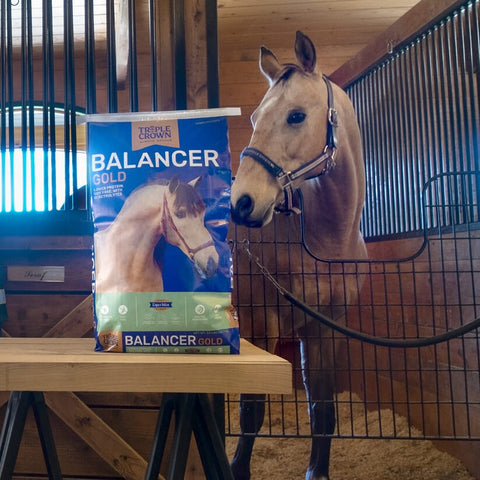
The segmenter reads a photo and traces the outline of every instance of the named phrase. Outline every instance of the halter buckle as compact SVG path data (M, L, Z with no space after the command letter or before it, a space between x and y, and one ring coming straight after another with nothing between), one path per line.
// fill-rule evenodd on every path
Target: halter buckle
M327 151L330 150L329 156L329 160L328 161L330 165L330 167L334 167L336 164L335 159L338 149L337 147L332 147L326 146L325 151L325 152L329 152Z
M287 171L289 172L284 172L280 174L276 177L278 182L282 188L282 189L291 188L291 186L294 180L294 179L291 178L292 171Z
M328 120L329 123L334 127L338 127L338 113L336 109L332 107L329 107L327 116Z
M330 170L334 168L336 165L335 157L337 153L337 148L335 147L331 147L328 145L326 145L323 152L323 155L326 155L325 164L324 168L322 170L318 176L322 176L328 174Z

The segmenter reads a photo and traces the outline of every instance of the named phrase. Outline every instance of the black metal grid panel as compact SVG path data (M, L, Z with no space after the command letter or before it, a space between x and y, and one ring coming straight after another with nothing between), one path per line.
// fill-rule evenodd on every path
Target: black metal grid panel
M479 170L480 164L478 136L479 132L480 82L478 75L480 60L480 1L469 2L409 43L399 47L388 59L346 89L356 109L362 132L367 178L367 196L362 223L364 235L369 238L384 238L389 236L419 232L426 226L436 226L437 221L443 222L446 218L422 218L422 188L429 179L440 173ZM470 195L478 190L478 183L468 186ZM441 197L447 195L441 188L437 193ZM460 203L464 200L459 197L455 200Z
M292 291L292 282L302 281L305 301L314 309L320 309L316 288L318 275L326 275L334 282L352 275L359 277L359 303L344 306L345 324L360 331L388 338L416 338L437 335L472 321L480 316L480 234L478 218L465 215L461 224L425 230L425 237L381 242L381 249L369 244L370 252L378 257L367 262L349 262L315 261L306 254L300 238L298 217L276 217L273 225L257 231L241 228L234 230L235 286L234 303L237 307L243 335L259 345L286 357L293 362L296 388L293 396L269 396L267 403L267 412L260 436L307 437L311 435L308 419L308 406L301 383L301 368L294 333L282 331L273 337L271 322L282 315L299 316L298 311L285 300L245 252L247 247L285 288ZM310 338L312 342L328 341L339 353L334 369L339 392L334 401L337 414L335 437L462 439L480 439L480 338L478 330L465 335L436 345L410 349L380 347L344 337L331 331L318 338ZM439 175L427 185L425 198L442 198L441 202L426 201L422 208L426 215L455 217L480 206L477 201L457 204L458 185L467 187L478 179L478 173ZM227 403L227 426L229 435L240 435L237 413L238 397L230 396ZM404 257L397 260L385 259L394 254Z

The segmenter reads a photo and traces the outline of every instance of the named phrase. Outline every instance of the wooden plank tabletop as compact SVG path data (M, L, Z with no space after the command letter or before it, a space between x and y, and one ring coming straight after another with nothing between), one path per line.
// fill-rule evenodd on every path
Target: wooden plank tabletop
M290 393L292 389L292 368L289 362L263 350L242 339L239 355L187 354L147 354L94 352L94 339L86 338L73 339L63 338L9 338L0 338L0 391L10 391L143 392L203 393Z

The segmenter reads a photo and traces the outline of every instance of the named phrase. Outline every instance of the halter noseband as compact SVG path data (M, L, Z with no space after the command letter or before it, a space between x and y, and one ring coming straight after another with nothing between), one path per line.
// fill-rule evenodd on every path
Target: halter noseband
M164 233L166 236L167 227L171 228L177 236L185 248L188 253L189 258L193 261L196 253L209 247L215 245L213 240L211 239L204 243L194 248L190 247L184 237L178 229L174 222L169 208L167 198L165 193L164 196L162 218L162 225Z
M323 163L325 163L325 165L319 174L314 176L321 176L327 174L335 165L335 157L338 147L337 134L338 118L337 111L334 107L334 99L332 87L330 80L323 74L322 77L327 86L328 98L327 131L327 141L322 153L293 171L286 171L261 151L252 147L248 147L244 148L240 156L240 161L245 156L249 156L259 163L276 179L284 193L285 200L281 206L276 207L276 211L287 214L292 213L300 213L299 209L293 206L294 191L292 184L295 180L313 178L308 176L309 173Z

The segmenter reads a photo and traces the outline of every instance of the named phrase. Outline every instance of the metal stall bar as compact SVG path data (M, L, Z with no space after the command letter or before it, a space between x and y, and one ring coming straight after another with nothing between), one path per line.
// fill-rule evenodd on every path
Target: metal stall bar
M7 186L6 167L6 120L6 97L7 87L4 74L0 79L0 158L1 162L0 171L1 178L0 189L0 211L5 211L6 207L6 190ZM7 45L6 40L6 2L2 0L0 7L0 64L2 73L7 71L7 60L6 49Z
M472 112L474 112L474 118L480 118L480 108L479 104L480 94L480 75L477 74L480 70L480 22L479 13L480 7L478 1L472 4L470 12L471 38L471 42L470 71L472 72L471 79L471 86L472 98L471 100ZM479 145L478 141L473 143L473 154L474 170L480 171L480 156ZM477 175L474 180L475 190L477 200L480 194L480 175ZM473 127L472 136L478 140L480 133L480 128L477 122L473 122ZM477 220L480 216L480 203L478 200L476 203L477 208L474 211L474 215ZM476 71L477 75L472 74Z
M464 170L474 170L477 163L478 166L478 140L476 142L478 130L475 120L475 114L478 113L478 95L475 102L475 93L473 88L475 67L472 63L473 50L472 46L471 11L472 5L470 5L460 11L457 19L458 29L458 38L463 39L458 46L459 63L463 66L462 70L466 73L460 77L461 90L463 94L461 103L462 107L460 126L462 127L460 139L462 148L460 154L463 155L463 164ZM468 217L473 214L471 207L462 208L462 222L466 222ZM468 184L465 190L467 198L471 198L474 194L474 188L473 184Z
M5 130L8 124L8 139L5 134L6 145L2 147L2 153L4 157L5 176L4 187L5 196L4 211L10 211L13 209L14 189L13 172L14 164L13 160L14 152L14 113L13 72L13 63L12 40L13 36L12 29L12 7L11 2L3 2L3 5L7 7L3 11L3 15L4 30L6 42L5 55L6 67L3 74L6 79L4 86L5 98L3 102L2 109L8 111L8 118L3 125ZM8 147L8 156L7 153L7 145Z
M86 95L86 112L91 114L96 113L96 64L95 41L94 6L93 0L86 0L85 3L85 73Z
M22 192L21 205L18 205L19 209L26 211L31 211L34 206L35 199L34 194L35 161L34 157L35 151L34 118L32 48L32 9L31 0L25 0L21 6L21 30L22 34L21 49L21 71L22 75L21 82L21 137L22 159L22 169L21 173L22 183Z
M176 109L182 110L187 108L187 89L186 66L185 22L184 0L173 0L172 11L172 33L174 45L175 96Z
M206 0L206 30L207 52L207 77L208 107L211 108L215 108L220 105L219 94L219 76L218 53L217 17L217 0Z
M405 104L405 94L403 84L401 77L402 72L401 67L402 56L399 55L392 64L392 71L393 81L398 84L398 88L394 89L393 95L394 97L394 107L393 114L394 128L396 129L395 142L395 162L397 171L396 175L399 183L398 188L397 198L408 198L407 178L405 172L405 163L401 160L405 159L405 147L406 143L405 130L405 118L403 108ZM397 211L396 215L397 219L397 228L404 230L406 229L408 213L402 206L400 202L396 200L396 205Z
M382 186L379 182L381 169L381 155L382 143L378 140L381 136L379 133L379 117L367 115L369 111L375 108L376 98L372 93L376 86L375 77L372 75L366 79L365 86L366 91L359 92L359 98L364 98L364 102L368 102L367 106L364 103L364 118L370 119L370 128L372 133L365 144L368 145L369 156L372 160L371 165L367 166L370 173L369 185L372 190L376 192L376 197L381 201L373 202L370 206L370 212L374 219L371 223L371 228L370 235L374 235L374 232L384 229L385 216L380 213L383 211L383 195ZM380 145L380 152L373 148L373 145Z
M32 0L27 0L28 8L27 10L28 14L27 22L28 40L28 46L27 50L29 70L28 71L28 113L29 135L30 157L30 176L29 193L31 200L31 209L36 211L35 184L36 172L35 149L35 111L34 88L33 48L32 6Z
M56 178L56 140L55 117L55 78L54 74L55 68L54 52L53 47L53 23L52 0L44 0L42 14L42 43L43 53L42 57L43 77L43 159L44 181L44 204L45 210L56 210L57 196L54 179Z
M107 86L108 108L108 113L116 113L118 110L117 82L116 57L115 23L115 9L114 0L107 0L106 7L107 29Z
M129 0L128 5L128 13L129 23L128 27L129 43L129 65L130 87L130 109L133 113L138 111L138 88L137 65L136 29L136 23L135 0Z
M86 112L91 114L96 113L97 108L96 101L96 64L95 41L94 4L94 0L85 0L85 87L86 97L85 102ZM85 199L90 198L89 186L89 182L87 182L85 190ZM88 202L85 200L87 211L88 209Z
M421 93L421 87L419 71L416 67L418 64L418 48L407 49L408 57L408 67L409 75L406 80L411 86L410 105L412 120L412 129L410 137L410 142L412 145L412 161L411 159L412 171L414 172L412 193L415 197L413 204L414 206L414 213L411 219L410 231L416 230L418 224L424 225L422 204L421 199L422 183L418 168L419 164L422 165L421 159L422 151L422 147L419 140L422 138L422 125L421 112L419 108L419 100ZM418 46L418 40L413 44Z
M151 105L152 111L158 111L158 86L157 63L157 50L158 46L156 25L157 11L157 2L154 0L149 0L149 26L150 48L150 57L151 79Z
M456 55L454 47L452 44L452 35L449 34L448 29L454 22L449 22L449 24L443 24L443 31L445 35L444 44L444 50L443 59L446 78L444 84L444 92L446 104L453 105L457 102L458 91L456 91L458 80L456 73ZM459 144L457 140L455 114L460 112L455 112L453 108L450 108L448 114L448 121L445 122L446 130L450 124L450 131L445 133L447 140L447 159L451 162L459 147Z
M415 125L414 118L413 95L411 95L411 89L407 87L411 73L410 65L411 57L409 50L405 54L400 57L401 63L400 68L400 78L402 93L402 102L406 109L404 116L404 153L405 158L404 167L406 179L404 193L411 207L410 211L403 209L405 213L405 228L410 231L414 228L414 220L418 217L419 203L418 191L415 187L415 161L414 144L409 140L412 138Z
M76 129L75 106L75 81L74 48L73 11L72 0L65 0L64 5L64 89L64 153L65 157L64 176L65 189L64 198L64 209L71 210L74 208L74 198L73 193L76 187L77 183L76 146Z

